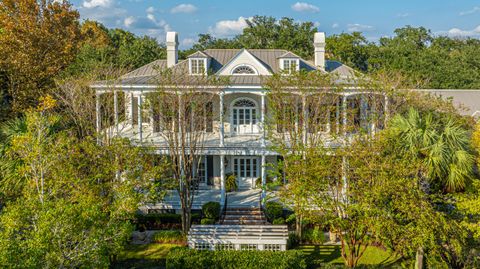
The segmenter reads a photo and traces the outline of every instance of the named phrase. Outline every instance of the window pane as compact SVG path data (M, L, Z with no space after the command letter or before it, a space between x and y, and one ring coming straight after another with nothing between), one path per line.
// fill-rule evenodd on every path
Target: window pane
M245 109L245 124L250 124L250 109Z
M252 109L252 124L255 124L256 122L256 109Z
M239 123L240 125L244 124L244 109L239 109Z

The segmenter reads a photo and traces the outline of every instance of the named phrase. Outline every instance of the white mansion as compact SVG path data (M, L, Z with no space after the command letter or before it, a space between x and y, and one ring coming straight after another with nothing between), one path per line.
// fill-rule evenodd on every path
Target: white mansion
M110 128L122 137L126 137L139 144L148 144L157 149L159 153L165 150L163 138L155 127L154 121L142 105L146 98L145 94L158 87L153 78L158 75L159 70L183 68L188 71L190 76L205 75L207 70L214 76L229 76L230 84L219 91L213 100L213 118L206 130L202 152L203 160L198 168L199 182L198 198L194 201L193 208L199 209L205 201L217 201L225 205L226 194L225 189L225 174L232 173L236 175L239 191L254 190L257 177L264 185L266 181L266 164L277 162L278 154L270 149L263 126L267 104L266 91L262 83L262 77L269 76L275 73L297 71L301 69L312 71L316 70L336 74L340 78L347 78L353 75L352 69L338 62L325 60L325 34L320 32L314 35L314 62L308 61L289 51L278 49L210 49L195 52L186 59L178 62L178 37L176 32L168 32L166 40L167 50L167 60L157 60L122 76L114 87L114 114L115 126ZM342 124L346 124L347 113L344 108L357 106L361 115L369 106L360 100L361 93L352 89L340 94L337 104L337 111L331 115L325 130L326 136L330 132L341 132ZM112 91L109 82L98 82L90 86L97 91L97 131L103 130L100 109L100 99L101 95ZM173 192L162 204L153 205L153 209L170 209L177 210L181 207L177 196ZM119 108L119 97L122 93L125 107ZM381 106L386 108L389 99L384 98ZM125 111L125 115L119 116L119 110Z

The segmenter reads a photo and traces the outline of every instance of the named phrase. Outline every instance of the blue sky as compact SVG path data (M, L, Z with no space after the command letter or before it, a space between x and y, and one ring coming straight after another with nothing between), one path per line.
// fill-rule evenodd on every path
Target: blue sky
M376 40L380 37L392 35L394 29L407 25L422 26L431 29L433 33L441 35L480 37L480 0L375 0L299 1L273 0L269 1L251 0L238 0L234 1L220 0L205 1L199 0L176 1L172 0L72 0L73 5L80 11L82 19L93 19L101 22L111 28L122 28L133 32L139 35L149 35L163 42L165 38L165 32L172 30L178 32L182 48L188 48L196 40L199 33L210 33L217 37L231 37L240 32L246 24L245 20L255 15L264 15L278 17L290 17L298 21L313 21L320 31L325 31L327 35L344 32L361 31L371 40Z

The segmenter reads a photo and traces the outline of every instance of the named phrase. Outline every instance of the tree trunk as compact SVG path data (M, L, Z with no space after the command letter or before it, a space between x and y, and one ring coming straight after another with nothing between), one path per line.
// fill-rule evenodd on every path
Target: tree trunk
M417 250L416 255L415 269L423 269L423 256L424 254L423 247L419 247Z
M299 242L302 242L302 216L300 215L299 214L296 218L296 230L295 232L298 238Z
M182 208L182 232L186 235L187 235L190 227L191 222L191 218L190 216L191 210L188 208Z

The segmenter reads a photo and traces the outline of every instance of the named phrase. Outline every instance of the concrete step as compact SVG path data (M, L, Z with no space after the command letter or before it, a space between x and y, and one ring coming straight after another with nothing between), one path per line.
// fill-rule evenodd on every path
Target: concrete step
M223 219L248 219L257 220L262 219L260 220L267 219L262 215L224 215Z
M265 221L261 221L243 220L235 220L237 221L230 220L226 220L221 223L224 225L264 225L268 223Z

